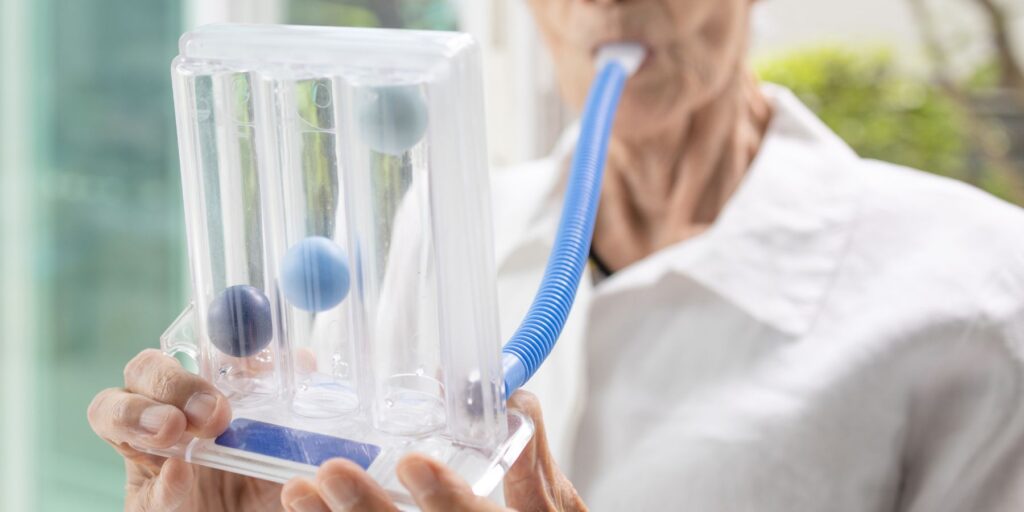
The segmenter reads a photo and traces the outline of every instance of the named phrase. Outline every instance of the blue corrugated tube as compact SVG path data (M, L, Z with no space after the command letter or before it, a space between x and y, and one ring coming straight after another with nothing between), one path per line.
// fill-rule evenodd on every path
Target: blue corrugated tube
M570 312L580 280L588 258L594 228L610 134L619 100L631 66L616 59L611 59L602 65L588 98L581 122L580 133L573 160L561 218L553 249L537 294L523 322L503 349L502 360L506 398L523 385L537 370L553 348Z

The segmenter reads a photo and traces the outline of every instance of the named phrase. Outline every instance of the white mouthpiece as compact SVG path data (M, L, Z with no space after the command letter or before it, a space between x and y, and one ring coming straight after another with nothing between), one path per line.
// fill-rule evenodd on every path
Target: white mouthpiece
M638 43L620 42L606 44L600 47L597 53L597 66L599 70L611 61L615 61L624 67L628 75L632 76L640 67L647 55L647 51L645 47Z

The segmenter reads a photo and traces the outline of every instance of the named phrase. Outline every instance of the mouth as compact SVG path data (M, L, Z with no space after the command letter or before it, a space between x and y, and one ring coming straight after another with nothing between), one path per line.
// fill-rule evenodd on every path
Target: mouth
M637 39L605 39L607 40L602 40L592 46L590 50L592 57L596 57L599 49L608 44L619 43L623 43L634 44L642 46L649 56L653 51L653 47L645 41Z
M607 39L609 40L604 40L594 45L590 48L590 59L597 60L597 52L600 51L601 47L607 44L618 43L622 43L637 44L644 47L643 48L646 53L643 62L640 66L640 70L646 68L651 59L650 57L654 54L654 48L645 42L635 39Z
M635 39L609 39L607 40L603 40L591 47L590 54L592 61L596 62L597 55L601 47L607 44L616 43L622 43L637 44L643 47L646 52L644 59L635 73L639 73L649 66L653 59L654 49L651 45L644 41Z

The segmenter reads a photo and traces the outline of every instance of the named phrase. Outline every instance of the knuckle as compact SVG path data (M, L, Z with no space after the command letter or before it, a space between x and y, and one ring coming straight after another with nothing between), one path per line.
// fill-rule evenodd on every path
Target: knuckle
M164 368L155 373L152 380L152 391L156 399L167 402L178 399L184 390L186 383L179 373L170 368Z
M130 382L149 371L160 364L163 357L163 353L155 349L150 348L142 351L130 360L126 365L124 371L124 378L126 383Z
M524 390L517 390L513 395L511 400L515 406L524 409L539 409L540 407L539 399L534 394Z
M520 390L514 393L510 401L510 405L526 413L536 423L543 423L543 415L540 401L536 395L525 391Z
M130 426L134 419L133 403L126 396L116 400L109 413L111 423L117 427L125 427Z
M101 391L93 398L88 407L87 412L87 417L91 427L95 431L106 414L106 403L111 394L116 390L113 388L109 388Z

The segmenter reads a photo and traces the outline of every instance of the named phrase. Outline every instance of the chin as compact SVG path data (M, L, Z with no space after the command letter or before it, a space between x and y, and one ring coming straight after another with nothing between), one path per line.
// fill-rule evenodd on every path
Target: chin
M615 129L617 135L627 138L642 138L646 135L652 134L662 129L667 122L683 114L686 109L685 99L688 95L676 84L638 84L634 86L628 85L622 97L620 106L616 114Z

